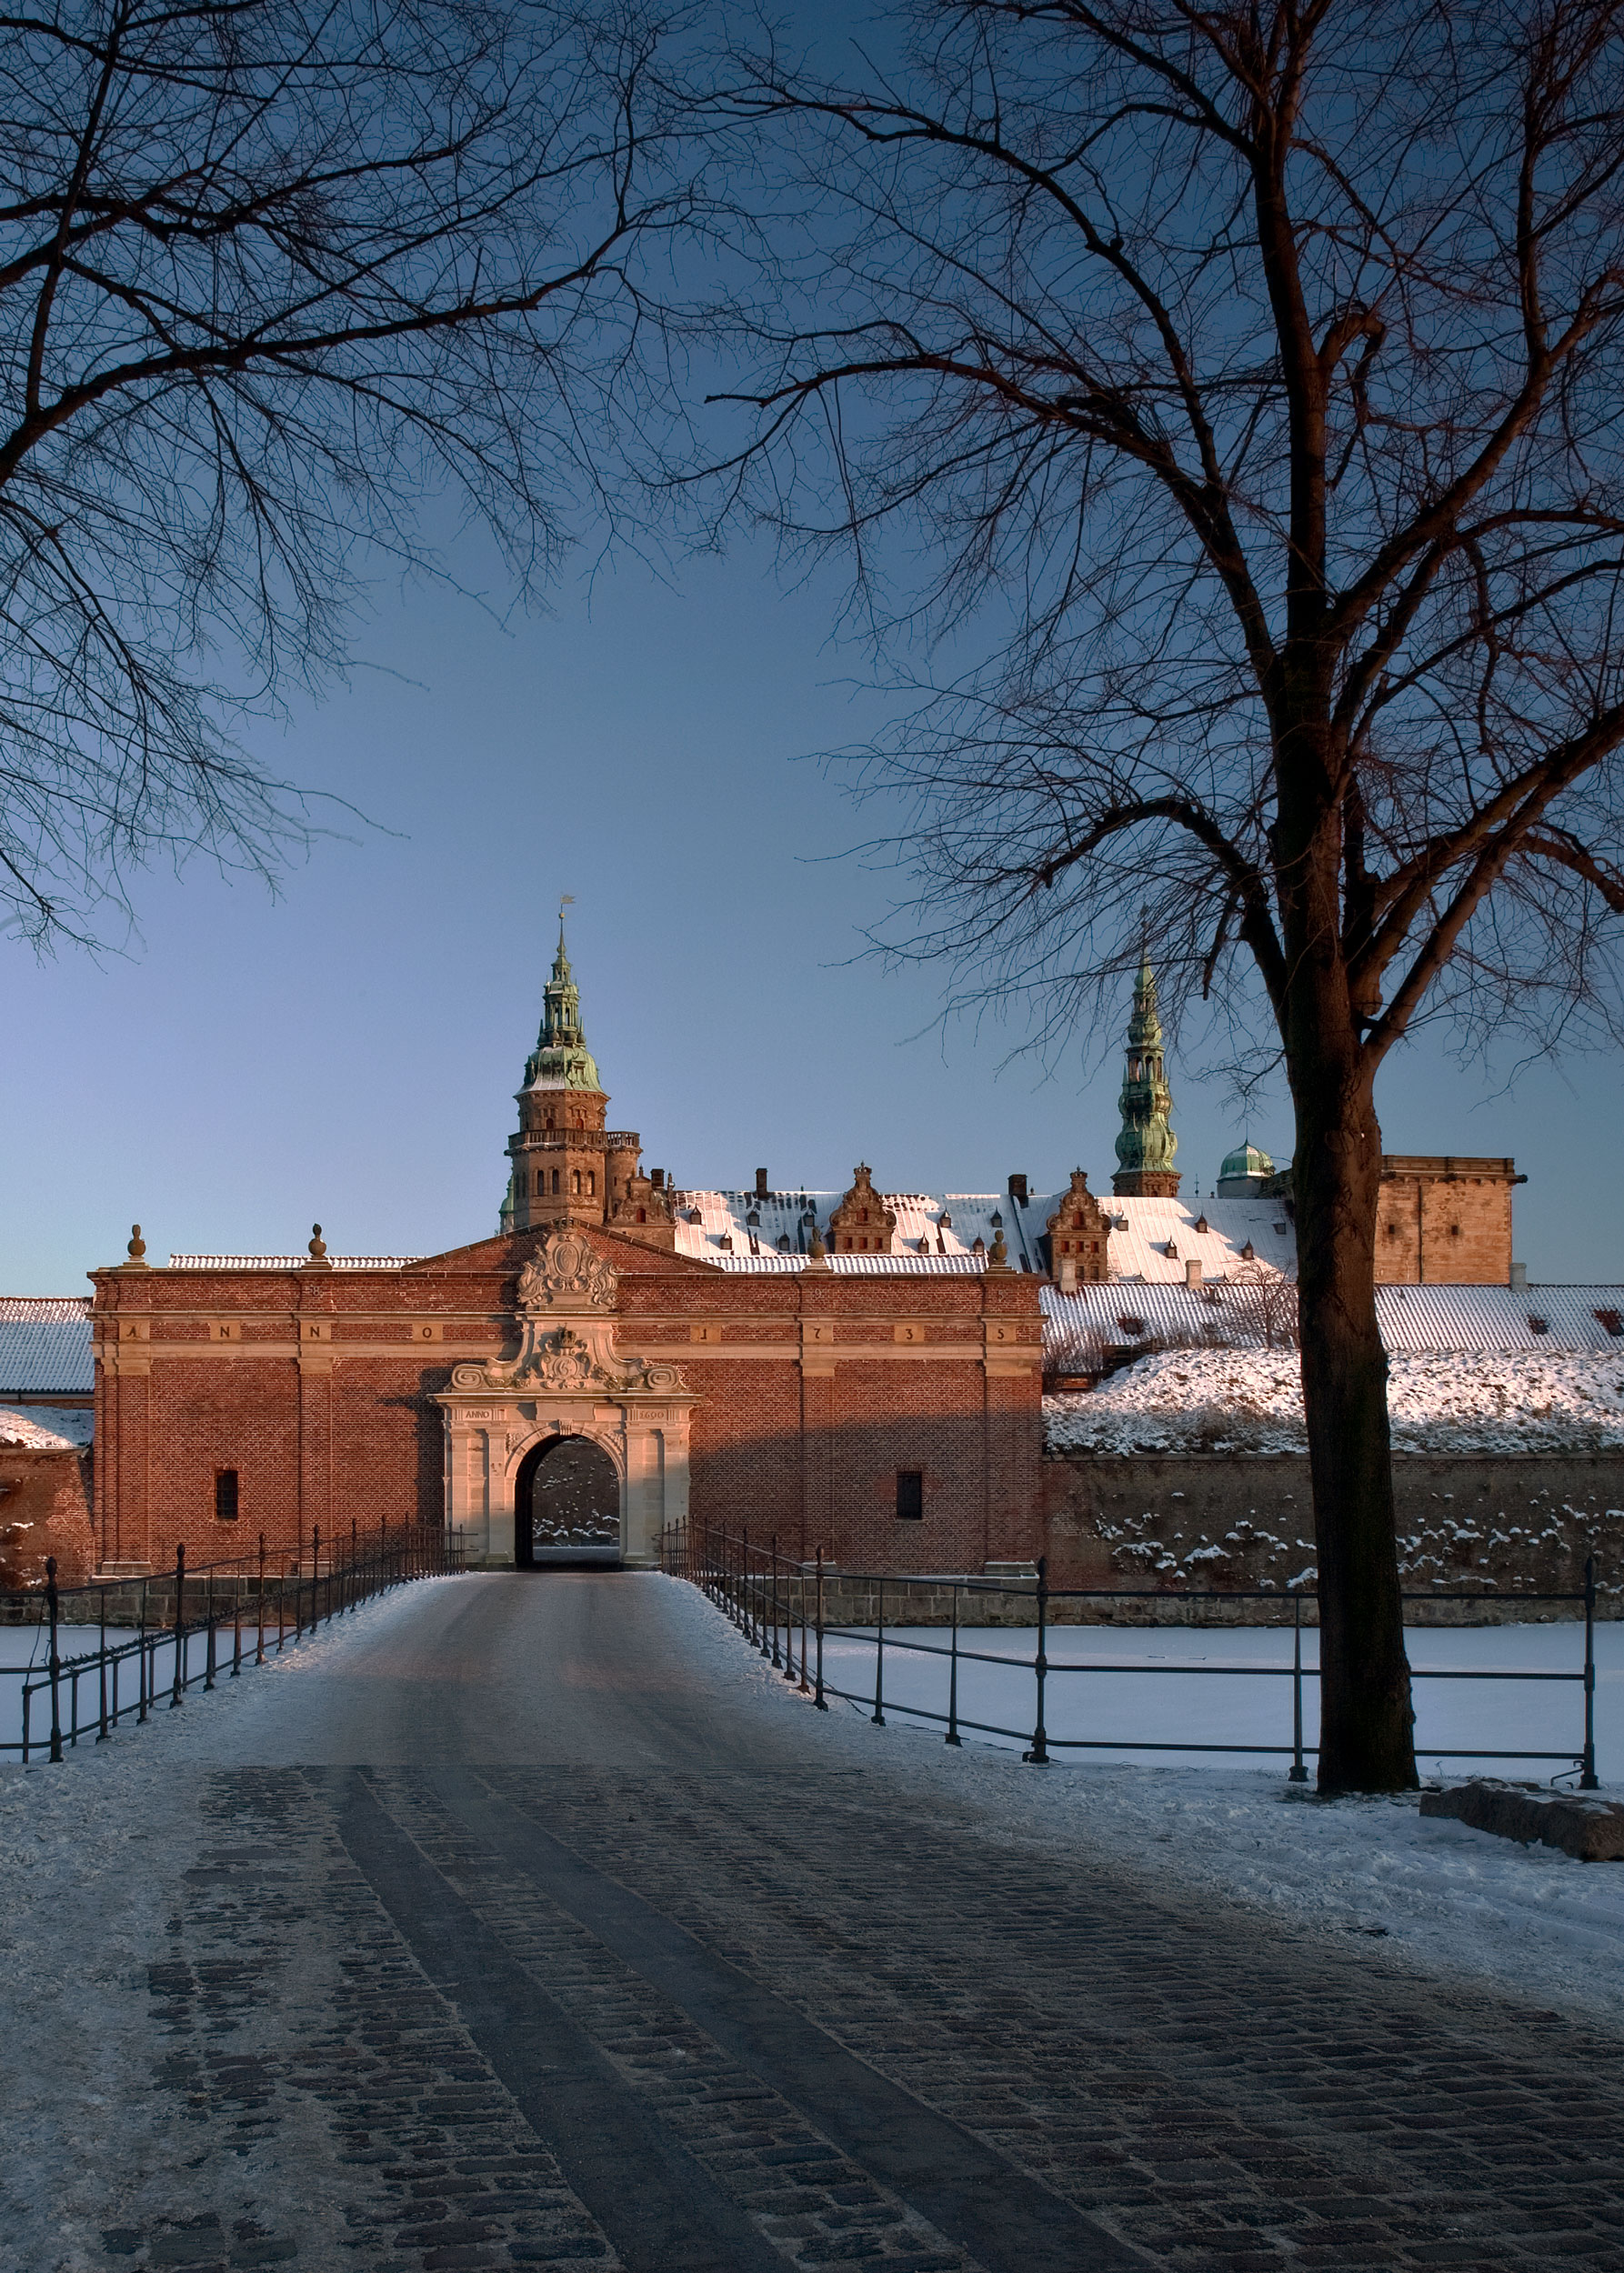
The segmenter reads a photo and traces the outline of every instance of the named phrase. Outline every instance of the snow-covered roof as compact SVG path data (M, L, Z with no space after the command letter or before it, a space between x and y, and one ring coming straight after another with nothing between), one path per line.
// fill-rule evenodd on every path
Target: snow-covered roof
M94 1388L89 1298L0 1297L0 1395L86 1394Z
M93 1442L94 1415L89 1408L39 1406L22 1410L0 1407L0 1447L36 1451L79 1450Z
M310 1262L309 1255L252 1255L172 1254L169 1259L170 1269L235 1270L285 1270L306 1267ZM353 1257L331 1256L326 1259L333 1269L390 1270L408 1267L425 1259L418 1256Z
M1624 1353L1548 1349L1519 1352L1395 1351L1387 1395L1393 1445L1400 1452L1499 1455L1609 1449L1624 1445ZM1049 1449L1106 1453L1204 1451L1289 1453L1306 1450L1300 1374L1295 1351L1215 1348L1171 1351L1144 1357L1090 1393L1060 1394L1044 1399L1045 1435Z
M1295 1267L1295 1239L1281 1201L1251 1196L1228 1199L1101 1199L1108 1219L1108 1266L1114 1277L1184 1285L1187 1260L1200 1260L1205 1277L1224 1277L1242 1267L1241 1249L1250 1242L1258 1259L1284 1271ZM1046 1273L1040 1243L1064 1194L1031 1195L1023 1205L1008 1193L883 1193L883 1203L897 1216L891 1257L837 1258L893 1268L907 1257L970 1257L977 1237L987 1251L1002 1227L1012 1268ZM779 1238L788 1239L790 1257L804 1255L809 1236L808 1209L823 1235L845 1192L798 1188L759 1196L749 1190L687 1190L675 1192L677 1253L738 1269L782 1267ZM1199 1233L1194 1226L1204 1217L1208 1228Z
M973 1254L930 1255L905 1254L830 1254L826 1258L831 1270L837 1275L877 1276L973 1275L986 1270L986 1257ZM713 1253L704 1258L725 1271L761 1275L802 1273L807 1267L809 1258L800 1253L785 1254L765 1251L754 1257L747 1250L742 1254Z
M1377 1288L1377 1312L1386 1345L1390 1351L1487 1353L1548 1350L1623 1350L1607 1319L1624 1326L1624 1287L1533 1286L1522 1291L1494 1286L1386 1286ZM1052 1343L1069 1330L1094 1334L1118 1347L1172 1335L1208 1338L1234 1315L1238 1290L1232 1287L1207 1285L1200 1288L1118 1280L1063 1292L1048 1285L1041 1290L1047 1339Z

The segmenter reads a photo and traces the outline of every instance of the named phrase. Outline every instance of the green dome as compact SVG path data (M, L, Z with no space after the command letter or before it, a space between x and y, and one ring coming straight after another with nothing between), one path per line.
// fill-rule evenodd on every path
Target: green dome
M1219 1168L1219 1181L1232 1178L1272 1177L1275 1172L1274 1162L1264 1151L1248 1142L1241 1147L1226 1156Z

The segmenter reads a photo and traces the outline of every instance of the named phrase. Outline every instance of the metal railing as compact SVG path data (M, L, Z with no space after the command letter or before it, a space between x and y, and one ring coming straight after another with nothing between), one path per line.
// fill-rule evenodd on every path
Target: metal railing
M30 1609L33 1617L10 1617L0 1631L35 1631L34 1663L0 1667L0 1755L59 1761L84 1738L105 1742L126 1717L143 1724L162 1702L176 1709L194 1685L213 1691L218 1677L235 1678L371 1597L404 1582L461 1568L460 1548L440 1527L384 1524L362 1533L353 1523L347 1541L324 1547L319 1528L288 1568L276 1569L262 1532L256 1553L188 1567L184 1545L177 1545L174 1568L161 1577L101 1578L68 1589L57 1586L55 1557L48 1557L45 1588L0 1598L7 1613ZM64 1634L95 1629L95 1648L63 1656ZM15 1710L4 1703L13 1683Z
M1278 1590L1234 1589L1173 1596L1146 1588L1052 1588L1041 1558L1034 1580L826 1570L822 1547L810 1565L781 1555L776 1537L752 1543L749 1534L698 1525L662 1533L662 1568L697 1586L728 1616L755 1647L824 1710L832 1697L868 1708L874 1725L885 1727L887 1712L944 1727L946 1744L957 1747L966 1732L1017 1741L1028 1764L1047 1767L1057 1751L1201 1752L1289 1757L1288 1781L1303 1783L1318 1747L1304 1741L1304 1684L1319 1677L1319 1667L1302 1659L1303 1602L1317 1600L1317 1589L1294 1590L1292 1663L1275 1666L1051 1660L1047 1645L1055 1604L1156 1602L1164 1613L1168 1603L1258 1600L1280 1607ZM1152 1673L1159 1677L1279 1678L1291 1684L1292 1731L1290 1743L1050 1736L1045 1724L1049 1683L1063 1676ZM1596 1565L1588 1557L1582 1592L1517 1595L1516 1603L1582 1605L1583 1663L1572 1670L1411 1667L1411 1680L1557 1682L1582 1687L1583 1743L1574 1750L1423 1747L1427 1757L1560 1762L1585 1790L1598 1788L1594 1737ZM1022 1728L975 1720L959 1711L959 1667L976 1663L1030 1671L1034 1687L1034 1717ZM1018 1597L1033 1605L1034 1647L1029 1660L963 1646L960 1608L988 1597ZM887 1651L946 1661L945 1711L887 1697L885 1683ZM825 1643L830 1640L856 1643L874 1651L873 1691L844 1689L825 1677ZM911 1589L951 1595L950 1638L945 1645L916 1639L907 1614ZM877 1622L870 1627L829 1624L825 1616L826 1582L874 1590ZM1405 1592L1403 1602L1485 1601L1482 1590Z

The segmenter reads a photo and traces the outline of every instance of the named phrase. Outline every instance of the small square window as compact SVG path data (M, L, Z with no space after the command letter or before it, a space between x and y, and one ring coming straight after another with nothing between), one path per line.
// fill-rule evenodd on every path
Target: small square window
M918 1520L923 1517L923 1473L917 1470L897 1470L897 1475L896 1499L896 1515L898 1519Z
M216 1470L215 1477L215 1513L216 1520L229 1522L237 1521L239 1509L239 1474L234 1469Z

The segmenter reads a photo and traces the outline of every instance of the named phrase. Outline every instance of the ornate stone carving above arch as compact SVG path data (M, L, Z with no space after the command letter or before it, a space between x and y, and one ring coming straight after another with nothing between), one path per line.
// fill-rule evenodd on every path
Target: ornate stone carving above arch
M617 1276L578 1232L564 1227L550 1234L519 1274L513 1330L516 1347L512 1356L453 1367L449 1388L436 1397L445 1417L446 1519L474 1566L508 1567L514 1561L514 1480L524 1454L548 1434L587 1436L609 1451L622 1481L622 1560L641 1567L657 1562L659 1531L687 1517L689 1416L695 1400L677 1367L620 1351L616 1343Z

